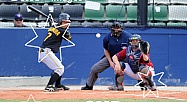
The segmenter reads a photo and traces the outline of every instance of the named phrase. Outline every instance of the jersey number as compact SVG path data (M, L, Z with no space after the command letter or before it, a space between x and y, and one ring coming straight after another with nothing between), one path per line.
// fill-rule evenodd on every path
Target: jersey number
M47 37L43 40L45 41L50 37L52 36L52 33L48 32L48 36L45 36Z

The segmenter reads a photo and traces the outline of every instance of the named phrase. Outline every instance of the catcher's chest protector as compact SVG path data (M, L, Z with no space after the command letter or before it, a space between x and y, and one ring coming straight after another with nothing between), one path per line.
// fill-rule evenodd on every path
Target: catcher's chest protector
M130 66L133 72L135 72L139 71L139 60L141 55L141 51L139 50L138 50L134 52L132 51L132 47L129 46L126 51L126 60L127 62Z

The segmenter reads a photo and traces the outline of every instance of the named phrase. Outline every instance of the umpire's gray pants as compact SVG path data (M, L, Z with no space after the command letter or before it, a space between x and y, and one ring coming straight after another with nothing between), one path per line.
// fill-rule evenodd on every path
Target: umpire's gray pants
M93 65L90 72L89 76L87 80L87 85L89 86L93 86L96 81L98 77L98 74L102 72L106 69L110 67L110 65L108 59L105 57L98 62Z

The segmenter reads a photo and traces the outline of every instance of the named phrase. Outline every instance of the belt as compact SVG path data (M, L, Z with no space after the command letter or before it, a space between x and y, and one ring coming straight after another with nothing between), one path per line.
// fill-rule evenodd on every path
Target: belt
M40 52L44 52L44 49L42 48L41 47Z

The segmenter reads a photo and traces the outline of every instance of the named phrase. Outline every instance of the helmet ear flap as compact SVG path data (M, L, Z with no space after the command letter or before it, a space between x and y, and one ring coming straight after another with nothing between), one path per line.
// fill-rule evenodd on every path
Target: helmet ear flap
M70 15L66 13L61 13L59 16L58 20L58 24L61 25L62 21L65 21L70 23L71 22L70 19Z
M58 20L58 24L61 25L62 21L59 17Z

